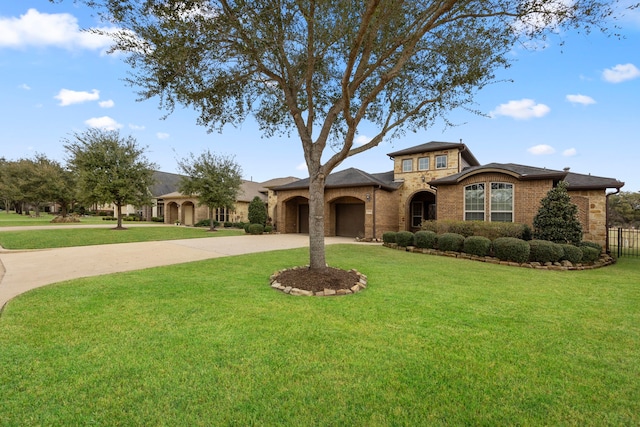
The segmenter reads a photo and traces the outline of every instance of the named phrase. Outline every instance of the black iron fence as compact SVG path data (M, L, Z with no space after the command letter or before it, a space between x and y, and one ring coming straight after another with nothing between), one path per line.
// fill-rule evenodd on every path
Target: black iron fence
M636 229L614 228L609 228L609 250L612 255L617 255L617 257L628 256L640 256L640 230Z

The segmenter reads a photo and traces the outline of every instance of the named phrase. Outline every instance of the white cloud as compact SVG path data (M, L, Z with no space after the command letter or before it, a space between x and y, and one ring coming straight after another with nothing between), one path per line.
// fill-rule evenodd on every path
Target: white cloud
M114 107L115 104L113 100L104 100L106 101L101 101L98 103L100 107L105 108L110 108Z
M93 118L86 120L85 123L90 127L94 128L98 128L106 130L116 130L122 128L122 125L118 123L113 118L106 116L102 116L104 117Z
M170 136L170 134L163 132L157 132L156 135L157 138L162 140L164 139L168 139Z
M22 83L24 84L19 85L18 87L24 90L31 90L31 87L29 85Z
M370 142L372 138L369 137L364 135L360 135L355 138L354 143L357 146L361 146L366 144Z
M539 118L544 116L550 112L550 108L544 104L536 104L534 100L530 99L522 99L520 100L512 100L505 104L501 104L492 111L490 113L491 117L502 116L511 117L515 119L522 119Z
M40 47L52 46L71 50L78 49L103 50L111 46L113 42L109 37L98 35L83 31L79 27L77 18L68 13L52 14L42 13L32 8L18 18L12 17L0 17L0 47L20 49L33 46ZM106 31L115 31L115 28L101 28Z
M577 154L577 150L575 148L571 148L563 151L562 155L566 157L571 157L576 155Z
M602 74L603 79L608 82L613 83L618 83L634 79L640 77L640 70L634 64L629 63L627 64L619 64L611 68L604 70Z
M76 91L65 89L61 89L59 93L53 98L60 100L60 106L66 106L74 104L83 103L89 101L94 101L99 99L99 91L95 89L92 90L92 92L80 91Z
M596 104L596 101L592 98L588 96L579 94L568 94L570 95L566 95L566 100L574 104L581 104L586 106L587 105Z
M538 145L528 148L527 150L530 154L537 155L547 155L555 153L555 149L554 148L550 146L545 144L540 144L542 145Z
M140 131L145 130L145 126L143 125L129 124L129 128L133 130L138 130Z
M308 170L307 166L305 162L302 163L300 163L297 167L296 165L296 170L304 171L308 171Z

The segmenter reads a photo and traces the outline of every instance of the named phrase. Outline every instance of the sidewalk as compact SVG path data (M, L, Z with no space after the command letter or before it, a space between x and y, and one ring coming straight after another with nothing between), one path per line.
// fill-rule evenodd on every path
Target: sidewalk
M292 234L269 234L254 236L250 235L133 243L116 244L27 251L0 251L0 310L12 298L29 290L46 285L77 278L163 266L220 257L292 248L307 247L309 243L308 235ZM356 243L353 238L339 237L328 237L324 240L326 245L338 243Z

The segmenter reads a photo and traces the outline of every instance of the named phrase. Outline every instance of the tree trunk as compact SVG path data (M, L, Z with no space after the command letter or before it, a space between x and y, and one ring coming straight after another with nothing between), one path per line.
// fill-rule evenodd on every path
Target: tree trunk
M317 174L319 175L310 177L309 196L309 218L310 268L320 270L326 268L325 246L324 202L325 178L323 174Z
M122 225L122 221L121 204L117 203L116 206L117 221L117 225L116 229L121 230L119 229L123 229Z
M209 208L209 213L210 229L208 230L212 231L215 231L215 228L213 214L213 208Z

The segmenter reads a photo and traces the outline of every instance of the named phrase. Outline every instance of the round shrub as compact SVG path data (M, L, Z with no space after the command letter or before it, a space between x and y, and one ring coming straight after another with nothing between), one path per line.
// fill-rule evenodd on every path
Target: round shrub
M542 240L534 240L529 241L530 251L529 260L543 263L552 262L552 263L560 261L565 252L560 245L550 241Z
M599 244L594 242L586 241L582 241L581 243L580 241L580 246L584 246L593 248L596 249L600 254L602 251L602 246Z
M578 247L573 245L567 244L561 244L563 251L563 257L560 259L566 260L574 264L580 263L582 260L582 255L583 257L582 250Z
M590 263L594 262L599 259L601 251L597 249L590 246L581 246L580 248L582 252L582 262L585 263Z
M267 233L271 233L273 230L273 226L269 225L266 225L264 228L264 232Z
M463 247L465 238L463 235L455 233L445 233L438 236L438 249L442 251L452 251L461 252Z
M437 234L432 231L419 231L415 233L414 239L416 247L421 248L433 249L435 247L437 240Z
M411 232L407 231L401 231L397 233L396 234L396 243L401 247L405 247L409 246L413 244L414 236L415 235Z
M530 246L528 242L517 238L507 237L502 237L494 240L492 244L494 250L495 256L501 260L522 263L527 262L529 258Z
M251 224L248 226L248 230L249 234L256 235L258 235L263 234L264 230L264 226L261 224Z
M384 243L396 243L396 232L388 231L390 232L384 232L382 236L382 239Z
M489 254L491 247L491 240L485 237L481 236L469 236L464 240L463 249L465 253L478 256L483 257Z

